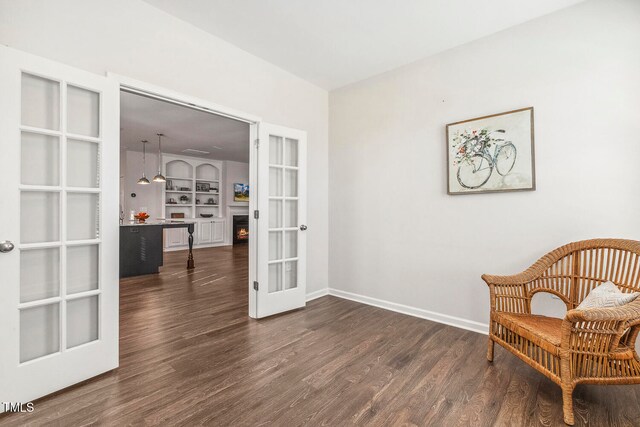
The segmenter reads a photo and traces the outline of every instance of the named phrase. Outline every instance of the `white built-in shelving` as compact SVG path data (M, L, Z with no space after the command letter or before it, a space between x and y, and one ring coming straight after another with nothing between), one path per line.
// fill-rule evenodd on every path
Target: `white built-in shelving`
M167 181L162 193L163 201L163 218L172 219L172 214L183 214L185 219L196 220L196 229L194 235L197 245L213 245L223 243L225 222L221 206L221 190L223 186L222 178L223 162L221 161L163 154L163 168ZM177 248L187 245L185 229L168 229L165 241L165 248ZM202 188L209 188L208 192ZM183 203L182 199L187 199Z

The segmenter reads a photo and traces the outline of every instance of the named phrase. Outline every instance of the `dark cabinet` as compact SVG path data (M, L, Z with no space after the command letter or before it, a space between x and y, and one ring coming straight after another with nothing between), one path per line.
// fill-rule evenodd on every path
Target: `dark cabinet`
M163 225L141 225L139 226L120 226L120 278L125 277L156 273L158 273L159 269L163 262Z

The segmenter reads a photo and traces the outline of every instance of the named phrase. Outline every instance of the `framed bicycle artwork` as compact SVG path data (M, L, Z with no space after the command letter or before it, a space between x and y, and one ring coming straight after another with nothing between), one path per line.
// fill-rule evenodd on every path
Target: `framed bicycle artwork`
M525 108L453 123L447 125L448 194L452 195L515 191L535 191L534 132L533 107Z

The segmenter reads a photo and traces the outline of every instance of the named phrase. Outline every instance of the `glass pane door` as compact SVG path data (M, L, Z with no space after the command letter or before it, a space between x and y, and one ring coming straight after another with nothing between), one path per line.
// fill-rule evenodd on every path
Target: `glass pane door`
M101 146L100 123L100 93L59 81L21 72L20 202L20 238L18 247L20 260L20 292L19 317L20 339L19 362L25 363L98 340L101 285L99 277L100 231L100 205L101 193L99 172Z
M305 197L305 173L306 133L292 129L261 123L260 128L260 142L258 150L258 205L260 213L258 223L258 262L257 275L259 284L256 317L262 317L304 306L306 294L305 277L306 252Z
M28 402L118 367L118 278L119 84L117 80L78 69L0 45L0 129L4 174L0 184L0 240L3 244L0 253L0 282L3 292L0 301L0 402Z
M270 134L269 139L269 250L269 293L278 292L298 287L298 277L297 273L298 251L297 253L299 235L297 211L298 199L298 164L297 160L298 146L298 140Z

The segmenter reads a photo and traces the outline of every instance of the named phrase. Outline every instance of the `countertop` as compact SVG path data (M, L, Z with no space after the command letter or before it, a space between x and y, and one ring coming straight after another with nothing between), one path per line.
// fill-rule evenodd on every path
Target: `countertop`
M156 225L185 224L195 224L200 222L213 221L224 221L227 219L224 217L218 217L214 216L209 218L196 218L174 219L166 219L158 218L155 220L148 220L144 223L139 223L136 221L131 221L127 220L120 224L120 226L133 226Z
M193 219L188 219L184 220L163 220L147 221L143 223L140 223L136 221L125 221L119 225L122 226L158 226L174 224L194 224L197 222Z

